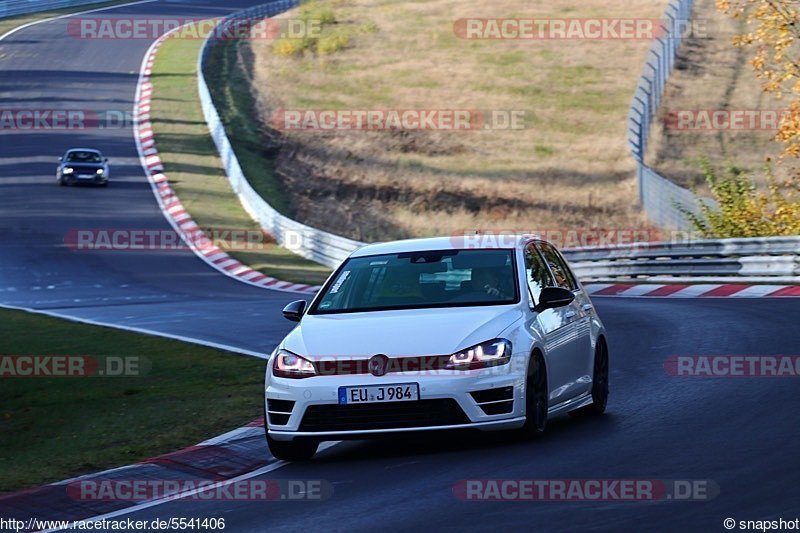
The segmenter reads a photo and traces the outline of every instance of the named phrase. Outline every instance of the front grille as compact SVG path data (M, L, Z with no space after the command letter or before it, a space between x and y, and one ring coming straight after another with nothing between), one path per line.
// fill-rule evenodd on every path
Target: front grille
M314 405L308 407L298 430L312 432L388 429L398 429L431 426L443 426L469 423L470 421L454 399L431 399L417 401L354 405L342 405L336 404Z

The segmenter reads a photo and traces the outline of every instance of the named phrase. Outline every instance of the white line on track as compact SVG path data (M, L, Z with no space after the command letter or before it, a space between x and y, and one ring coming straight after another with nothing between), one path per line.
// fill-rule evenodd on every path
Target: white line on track
M265 359L265 354L229 345L193 338L141 328L110 323L81 318L60 313L4 304L0 304L2 308L18 310L36 314L40 314L86 324L99 326L110 327L127 331L172 339L201 345ZM128 6L152 3L159 0L139 0L132 2L81 11L33 21L11 29L0 37L1 41L21 30L37 25L81 15L116 9ZM143 72L146 64L142 64L137 91L138 92ZM152 45L145 56L145 63L153 48ZM140 140L136 139L137 145Z
M32 26L75 16L87 14L119 8L129 6L155 2L156 0L140 0L117 5L109 6L71 13L39 20L32 21L12 29L0 36L0 41L1 41L17 32Z
M137 327L105 322L83 318L51 311L11 305L0 303L0 308L22 311L34 314L38 314L85 324L97 326L108 327L132 332L161 337L228 351L267 360L268 354L244 349L230 345L158 331Z

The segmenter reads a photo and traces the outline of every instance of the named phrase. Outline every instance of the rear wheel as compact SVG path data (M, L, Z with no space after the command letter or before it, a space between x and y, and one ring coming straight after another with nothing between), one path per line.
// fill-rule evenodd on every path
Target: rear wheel
M547 375L543 357L539 352L535 352L531 355L526 382L526 420L521 432L524 437L529 438L541 436L546 429L548 410L548 398Z
M280 460L296 462L297 461L306 461L311 459L315 454L318 448L319 442L311 440L302 440L298 439L290 441L278 441L267 435L267 441L270 451L274 457Z
M608 349L604 338L600 337L597 342L595 352L593 370L593 376L591 396L592 396L592 404L568 413L573 416L592 415L600 415L604 413L606 409L609 392L609 366Z

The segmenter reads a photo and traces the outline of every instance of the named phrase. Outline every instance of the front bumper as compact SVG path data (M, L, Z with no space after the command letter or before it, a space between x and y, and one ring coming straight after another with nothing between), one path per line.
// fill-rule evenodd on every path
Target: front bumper
M291 440L295 438L317 438L321 440L339 440L345 438L364 438L389 433L462 429L499 430L521 427L525 420L524 396L525 376L512 373L512 364L466 372L434 371L421 375L415 372L397 372L378 377L367 374L339 376L320 376L302 379L277 378L268 373L265 393L268 434L276 440ZM420 401L347 405L338 405L339 387L400 384L418 383Z
M101 185L108 182L108 177L104 175L93 175L84 177L73 174L66 175L62 175L60 179L69 184L83 183L90 184L97 184Z

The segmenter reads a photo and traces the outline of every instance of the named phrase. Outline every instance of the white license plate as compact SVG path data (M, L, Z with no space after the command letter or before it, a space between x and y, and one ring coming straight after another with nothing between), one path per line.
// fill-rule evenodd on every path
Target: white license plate
M396 402L401 401L414 401L419 400L419 386L415 383L406 383L404 384L394 384L348 387L339 387L339 404L343 405L350 404Z
M96 175L92 174L78 174L77 177L79 179L94 179Z

